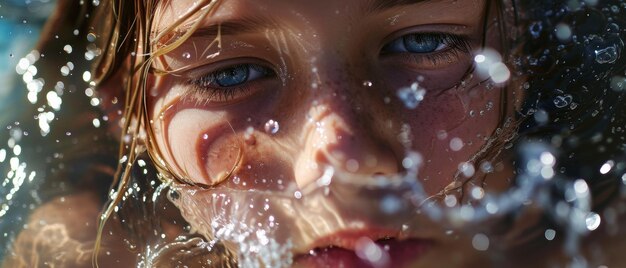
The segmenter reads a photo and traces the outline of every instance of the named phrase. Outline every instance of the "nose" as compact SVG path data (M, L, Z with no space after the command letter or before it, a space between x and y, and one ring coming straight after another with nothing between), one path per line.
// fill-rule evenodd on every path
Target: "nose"
M352 86L342 83L328 83L316 91L311 105L307 106L308 119L303 128L303 149L296 158L295 167L295 175L296 183L301 187L310 183L314 182L322 176L326 167L331 166L336 170L364 176L381 175L390 175L399 172L401 164L399 160L396 135L391 134L391 129L386 126L388 113L382 112L380 106L372 105L370 98L376 98L361 91L374 90L373 88L362 88L349 91L349 87L358 87L357 81Z

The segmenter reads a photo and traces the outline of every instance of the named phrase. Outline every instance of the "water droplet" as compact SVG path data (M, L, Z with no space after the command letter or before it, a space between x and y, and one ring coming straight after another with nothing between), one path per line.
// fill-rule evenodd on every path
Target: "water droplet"
M494 168L490 161L485 161L480 164L480 168L483 173L490 173L494 171Z
M100 3L100 1L98 0L92 0L92 4L95 6L98 6Z
M359 168L359 163L357 160L353 159L349 159L346 163L346 170L353 173L357 172Z
M540 109L533 114L533 116L535 120L538 124L544 124L548 122L549 118L548 113L544 110Z
M460 151L463 147L464 146L463 142L460 138L456 137L450 140L450 145L449 143L450 148L454 151Z
M620 76L615 76L611 78L611 83L610 85L612 90L617 91L622 91L626 89L626 77Z
M380 204L380 207L382 211L388 214L393 214L397 212L401 209L402 205L402 203L396 196L392 195L388 195L383 198L383 199Z
M471 163L467 162L461 162L458 167L458 171L462 173L462 175L468 178L474 175L475 171L475 169L473 165Z
M601 166L600 171L601 174L607 174L612 169L614 165L614 161L610 160L609 160Z
M91 79L91 73L88 71L86 71L84 72L82 77L85 82L89 82Z
M567 95L559 96L555 97L555 98L553 101L554 105L558 108L563 108L567 106L571 103L573 98L572 95L566 94Z
M87 36L87 40L90 42L95 42L96 40L96 35L93 33L89 33Z
M587 216L585 221L587 229L590 231L592 231L596 230L599 226L601 222L601 218L597 213L591 212L587 215Z
M448 133L444 130L438 130L436 134L438 139L441 140L443 140L447 138L448 137Z
M477 250L482 251L486 251L489 247L489 242L490 244L489 238L484 234L480 233L475 235L474 236L472 240L472 246Z
M542 27L542 22L538 21L532 23L529 28L529 32L530 32L532 37L534 38L538 38L540 36L543 26Z
M271 120L267 121L264 128L266 133L270 134L274 134L278 133L280 127L278 122L274 120L270 119Z
M491 111L493 109L494 105L494 103L492 101L488 101L485 106L485 107L487 111Z
M62 66L60 70L62 75L65 76L69 75L70 70L69 69L67 66Z
M415 109L421 102L424 98L426 91L425 89L421 88L417 82L415 82L409 87L405 87L398 90L397 93L398 98L403 102L406 108L411 109Z
M545 238L550 241L551 241L555 238L556 234L556 231L552 229L546 229L545 233L544 234Z
M601 63L599 64L613 63L617 61L618 57L618 53L617 49L614 45L603 49L595 50L595 56L596 62Z
M444 202L447 207L452 207L456 206L457 202L457 198L453 195L446 195L444 199Z
M68 44L64 46L63 50L67 53L69 54L72 53L72 46Z
M473 189L472 187L471 194L472 198L477 199L475 200L479 200L481 199L485 196L485 192L483 188L481 187L474 187Z
M355 252L359 258L371 264L375 267L384 267L388 266L389 260L389 255L384 249L369 238L365 237L360 237L356 242L355 248Z
M566 42L570 40L572 33L572 31L569 25L563 23L559 23L555 28L555 33L557 38L562 42Z
M509 80L511 74L506 64L502 63L503 62L499 62L494 64L493 64L489 67L488 72L491 79L494 83L499 84L503 83Z

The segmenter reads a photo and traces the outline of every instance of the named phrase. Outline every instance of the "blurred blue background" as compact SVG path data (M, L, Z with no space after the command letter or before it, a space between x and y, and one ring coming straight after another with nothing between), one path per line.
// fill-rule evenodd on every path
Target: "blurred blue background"
M17 101L21 98L26 98L26 91L25 84L21 80L21 76L17 74L15 68L19 60L31 51L34 47L40 35L41 30L46 20L53 11L56 1L54 0L0 0L0 126L6 126L12 123L22 110L15 106L16 103L24 103ZM3 218L6 222L2 225L2 220L0 220L0 241L8 240L14 234L5 228L8 221L17 222L22 222L18 219L11 219ZM0 245L0 266L6 251L7 243L2 242ZM0 187L0 196L6 196L9 187ZM5 206L9 204L1 202L7 200L0 198L0 206ZM11 213L10 217L21 217L19 213ZM6 144L0 144L0 148L6 146Z
M41 29L47 18L51 13L56 2L55 0L0 0L0 125L4 125L20 111L8 105L17 99L25 96L24 84L19 80L20 76L16 75L15 68L17 62L31 50L39 37Z

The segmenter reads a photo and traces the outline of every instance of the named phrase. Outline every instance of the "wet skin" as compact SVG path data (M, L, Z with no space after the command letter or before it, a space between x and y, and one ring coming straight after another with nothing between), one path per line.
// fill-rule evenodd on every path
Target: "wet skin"
M427 194L437 194L452 182L460 163L467 161L485 145L485 137L490 137L499 124L502 109L500 102L504 91L487 86L481 78L468 74L473 62L473 53L481 47L486 1L280 1L276 0L258 1L233 0L221 2L213 13L201 21L200 29L175 50L159 58L153 68L172 72L167 75L156 75L149 80L148 107L161 156L181 180L208 186L216 185L239 189L282 191L305 187L320 178L328 166L340 171L366 176L395 174L405 171L402 162L408 152L419 152L423 158L420 176ZM153 29L158 33L187 11L191 1L161 4ZM416 108L408 110L397 91L417 82L426 95ZM498 38L489 31L486 46L499 48ZM191 20L178 28L182 32L186 31L198 16L192 16ZM278 123L279 129L274 133L268 129L270 119ZM155 48L172 40L153 40Z

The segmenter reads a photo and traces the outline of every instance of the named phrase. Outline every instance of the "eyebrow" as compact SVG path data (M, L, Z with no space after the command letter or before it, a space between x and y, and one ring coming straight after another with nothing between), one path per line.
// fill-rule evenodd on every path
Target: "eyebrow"
M250 17L252 18L235 19L221 22L217 22L210 25L202 26L195 30L191 37L198 37L217 36L218 34L225 35L235 35L239 34L257 32L260 30L268 27L268 24L272 24L273 20L267 17Z
M262 29L267 28L268 24L272 23L277 24L273 19L267 16L256 16L248 18L236 19L221 22L217 22L206 26L202 26L195 30L191 37L202 37L222 35L235 35L239 34L257 32ZM368 0L363 13L368 14L381 12L392 8L426 2L434 2L439 0Z
M424 2L431 2L435 0L369 0L367 6L366 4L365 13L367 14L381 12L393 8L407 5L411 5Z

